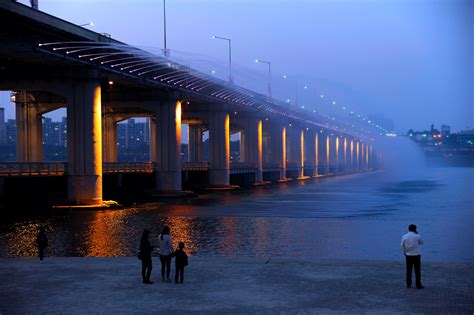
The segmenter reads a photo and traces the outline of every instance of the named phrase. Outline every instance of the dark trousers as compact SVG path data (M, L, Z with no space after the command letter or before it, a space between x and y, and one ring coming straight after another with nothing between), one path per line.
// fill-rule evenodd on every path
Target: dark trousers
M416 280L416 284L417 288L422 286L421 281L421 257L420 255L416 256L408 256L407 254L406 259L406 283L409 288L412 284L412 270L414 266Z
M143 281L150 281L150 278L152 270L152 261L151 257L143 257L142 260L142 275Z
M160 255L161 267L161 274L163 279L165 279L165 270L166 272L166 278L169 279L170 274L171 256L172 255Z
M184 277L184 265L175 265L175 282L178 282L178 277L179 279L179 280L182 284Z
M40 261L42 261L44 257L44 252L45 248L41 247L38 248L38 249Z

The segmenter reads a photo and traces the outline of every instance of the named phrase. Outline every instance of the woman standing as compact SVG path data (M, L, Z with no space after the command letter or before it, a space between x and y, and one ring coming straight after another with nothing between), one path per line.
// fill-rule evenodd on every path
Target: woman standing
M146 284L153 284L153 283L150 279L152 268L152 261L151 254L153 250L153 245L152 247L148 239L151 232L147 229L146 228L143 232L140 243L140 256L142 263L142 273L143 283Z
M173 252L173 247L172 240L170 234L170 230L169 226L163 226L162 232L159 236L159 249L160 253L159 255L161 263L161 269L162 281L171 282L169 278L170 277L171 255ZM166 270L166 279L165 276L165 268Z

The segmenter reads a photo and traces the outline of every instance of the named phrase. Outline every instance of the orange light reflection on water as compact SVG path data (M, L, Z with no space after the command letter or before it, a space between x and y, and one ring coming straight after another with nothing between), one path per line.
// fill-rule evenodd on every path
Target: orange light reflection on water
M125 212L121 211L109 211L98 211L94 213L94 218L91 223L87 240L88 244L85 256L118 256L123 255L124 251L119 241L124 233L125 232L122 223L124 218Z

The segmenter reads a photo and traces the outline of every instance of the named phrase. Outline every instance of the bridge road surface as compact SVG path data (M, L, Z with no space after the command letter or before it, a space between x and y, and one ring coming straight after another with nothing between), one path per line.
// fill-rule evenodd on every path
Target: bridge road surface
M406 288L404 282L404 263L402 257L399 262L387 261L333 260L302 260L272 257L267 264L268 259L238 258L190 257L190 265L185 268L185 284L163 283L160 279L158 258L154 256L153 285L141 284L140 261L134 257L103 258L47 257L42 265L37 259L0 258L0 276L2 283L0 291L0 314L70 313L74 314L95 313L193 313L226 314L251 313L346 314L350 313L389 314L474 314L474 263L451 263L423 262L422 271L424 290Z

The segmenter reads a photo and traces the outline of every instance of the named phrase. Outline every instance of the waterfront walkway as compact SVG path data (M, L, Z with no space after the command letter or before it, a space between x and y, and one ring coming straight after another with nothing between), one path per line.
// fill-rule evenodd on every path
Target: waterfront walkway
M424 290L408 289L404 286L404 266L403 262L344 260L318 260L314 261L280 258L272 258L267 264L265 259L192 257L185 271L185 284L164 283L159 280L159 260L154 257L153 285L142 285L140 275L140 262L135 257L103 258L47 258L43 264L34 259L18 259L0 258L0 314L30 313L154 313L158 312L177 313L213 313L217 314L240 313L320 313L327 314L363 313L382 314L386 313L469 314L474 313L474 263L422 263Z

